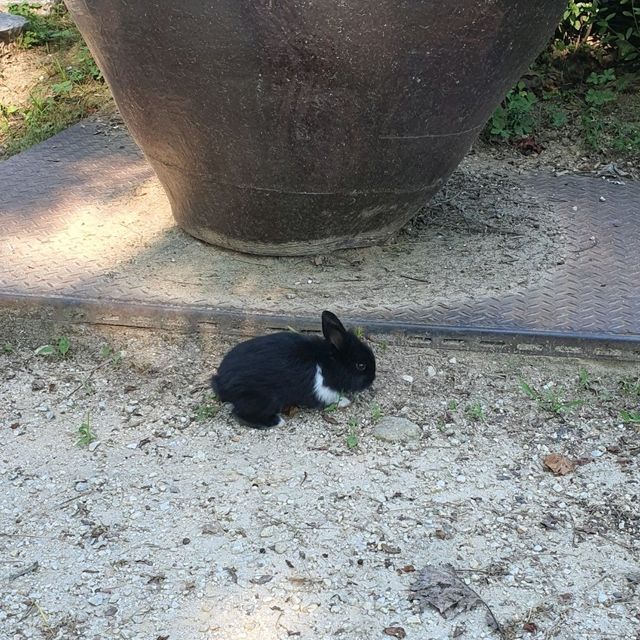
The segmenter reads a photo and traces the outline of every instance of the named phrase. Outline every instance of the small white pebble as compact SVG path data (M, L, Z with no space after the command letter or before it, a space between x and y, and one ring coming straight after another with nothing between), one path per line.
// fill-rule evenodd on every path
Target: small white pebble
M99 606L103 603L104 599L104 596L100 593L98 593L93 596L87 599L88 603L94 606Z
M606 200L607 199L603 196L600 196L599 200L601 201L599 202L605 202Z
M403 375L402 378L405 382L410 383L410 384L413 383L414 379L412 376L408 375Z

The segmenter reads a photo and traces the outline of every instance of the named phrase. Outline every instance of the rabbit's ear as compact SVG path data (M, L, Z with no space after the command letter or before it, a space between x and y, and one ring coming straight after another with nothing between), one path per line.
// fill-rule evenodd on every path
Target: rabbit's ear
M324 310L322 314L322 328L325 339L338 351L342 350L345 344L345 339L347 335L347 331L346 330L340 321L332 312Z

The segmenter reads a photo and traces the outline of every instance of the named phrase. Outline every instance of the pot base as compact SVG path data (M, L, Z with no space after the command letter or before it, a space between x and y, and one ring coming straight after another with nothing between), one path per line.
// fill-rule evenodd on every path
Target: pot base
M289 257L323 255L337 250L361 248L384 243L400 230L406 221L388 226L384 228L355 235L279 243L272 243L252 241L247 241L223 235L205 227L198 227L182 222L178 225L188 234L204 242L226 249L253 255Z

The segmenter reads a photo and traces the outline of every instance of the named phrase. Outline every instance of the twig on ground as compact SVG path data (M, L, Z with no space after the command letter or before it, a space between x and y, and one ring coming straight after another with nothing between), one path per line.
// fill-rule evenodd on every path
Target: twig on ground
M39 563L36 561L31 564L8 577L8 581L11 582L23 576L33 572L37 571L39 567Z
M464 583L467 589L468 589L477 597L479 602L484 606L487 612L492 623L496 630L502 638L506 638L503 629L495 615L490 607L484 599L472 588L468 584ZM457 574L457 570L454 569L454 575Z
M397 274L399 277L415 281L426 283L431 283L431 280L416 277L407 275L405 274Z
M101 368L112 362L110 358L97 365L91 369L85 379L68 394L65 399L68 399L72 396L89 382L93 375Z

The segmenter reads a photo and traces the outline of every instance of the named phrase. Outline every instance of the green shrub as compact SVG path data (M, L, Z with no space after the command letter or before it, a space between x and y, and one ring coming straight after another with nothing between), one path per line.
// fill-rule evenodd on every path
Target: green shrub
M51 44L65 44L79 41L80 37L71 20L64 5L54 5L48 14L38 12L40 5L36 3L10 4L8 8L9 13L25 17L28 21L27 29L18 40L18 45L27 48Z
M490 135L506 140L516 137L521 137L529 135L533 132L536 121L534 110L537 100L533 92L527 90L521 80L506 96L502 103L494 112L489 124Z
M605 47L616 53L619 59L628 62L640 59L640 0L593 0L585 2L569 0L561 22L557 30L556 37L567 44L579 45L590 38L595 40Z

